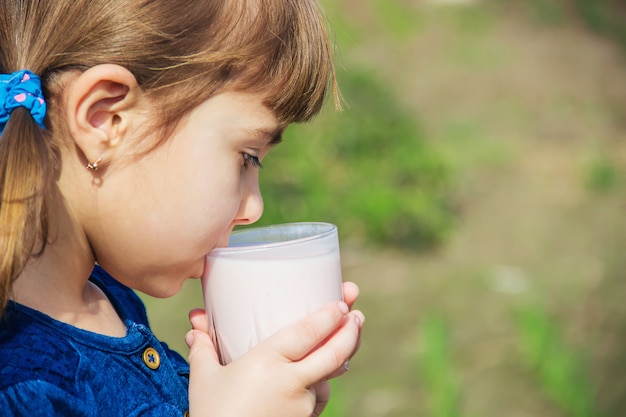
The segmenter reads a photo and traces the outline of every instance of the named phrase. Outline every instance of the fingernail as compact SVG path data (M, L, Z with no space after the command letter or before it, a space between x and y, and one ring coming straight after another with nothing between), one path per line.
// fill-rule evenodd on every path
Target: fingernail
M340 310L343 314L347 314L349 312L349 308L347 304L345 302L341 301L337 303Z
M361 327L361 319L358 314L354 314L353 317L353 319L358 328L360 325Z
M365 316L363 315L361 311L355 311L354 313L355 317L355 321L358 326L359 324L359 326L363 324L365 320Z
M346 372L349 371L349 360L347 360L343 363L343 367Z
M185 336L185 340L188 346L189 346L190 348L193 343L194 336L193 335L193 330L192 330L188 332L187 333Z

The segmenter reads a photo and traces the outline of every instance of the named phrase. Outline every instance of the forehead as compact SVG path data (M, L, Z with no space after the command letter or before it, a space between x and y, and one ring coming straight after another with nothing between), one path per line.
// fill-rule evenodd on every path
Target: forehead
M274 128L258 127L260 128L245 129L246 133L250 136L254 138L267 143L271 145L275 145L282 142L282 135L286 127L281 126L283 125L279 125Z
M192 113L192 121L202 124L213 124L217 123L226 127L234 127L242 130L247 134L259 139L263 139L268 142L276 143L280 141L280 136L285 127L277 118L274 112L266 105L262 94L230 91L226 91L209 98L198 106Z

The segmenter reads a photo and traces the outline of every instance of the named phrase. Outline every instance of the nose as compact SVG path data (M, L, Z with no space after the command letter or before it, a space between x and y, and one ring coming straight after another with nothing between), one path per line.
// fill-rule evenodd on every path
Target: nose
M238 211L233 222L233 226L238 225L245 225L254 223L261 217L264 207L263 199L260 191L258 179L258 172L253 175L249 175L243 180L242 187L242 197Z

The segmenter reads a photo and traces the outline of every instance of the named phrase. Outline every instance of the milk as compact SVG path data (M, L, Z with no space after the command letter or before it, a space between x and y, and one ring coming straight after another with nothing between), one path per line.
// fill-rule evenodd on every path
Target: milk
M209 256L207 270L203 276L207 312L212 322L214 330L214 339L220 353L222 363L226 364L237 358L281 328L300 319L333 301L342 299L342 282L339 249L324 254L284 259L242 259L225 256Z
M202 278L202 284L206 309L213 331L213 336L223 364L231 362L283 327L299 320L329 303L342 299L342 282L337 227L331 223L311 222L300 222L236 230L230 235L228 247L217 248L207 255L206 269Z

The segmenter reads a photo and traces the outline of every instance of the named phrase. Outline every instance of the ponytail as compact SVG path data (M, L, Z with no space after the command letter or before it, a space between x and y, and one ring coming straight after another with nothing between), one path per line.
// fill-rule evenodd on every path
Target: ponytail
M43 119L45 115L45 105L38 80L39 90L34 92L34 88L27 86L27 91L9 90L0 80L0 101L0 316L11 295L12 284L24 268L30 257L41 254L48 239L48 212L45 193L50 184L54 171L54 152L43 128ZM17 105L9 105L15 101L15 97L19 98ZM23 76L24 72L20 72L18 76Z

